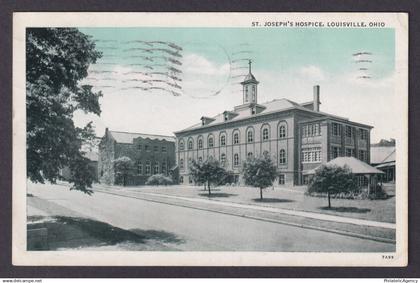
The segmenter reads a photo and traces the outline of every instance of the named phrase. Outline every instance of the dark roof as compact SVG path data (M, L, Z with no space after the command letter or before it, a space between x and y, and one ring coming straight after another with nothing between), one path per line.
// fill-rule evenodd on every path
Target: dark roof
M152 134L136 133L125 132L113 131L109 131L109 134L114 138L117 143L121 143L132 144L134 139L141 137L141 138L146 139L156 139L162 141L166 140L167 141L171 142L175 142L175 137L171 136L157 135Z

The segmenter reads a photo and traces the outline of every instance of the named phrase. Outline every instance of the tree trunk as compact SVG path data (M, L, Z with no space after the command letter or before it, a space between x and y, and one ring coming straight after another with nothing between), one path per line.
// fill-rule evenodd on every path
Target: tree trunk
M330 193L329 190L327 194L328 196L328 208L331 208Z
M261 201L263 198L263 194L262 190L264 189L260 188L260 197Z
M211 195L210 182L207 183L209 196Z

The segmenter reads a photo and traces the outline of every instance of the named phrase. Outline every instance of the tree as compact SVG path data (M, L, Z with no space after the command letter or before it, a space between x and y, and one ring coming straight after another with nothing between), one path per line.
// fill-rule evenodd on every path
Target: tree
M341 167L335 165L331 166L323 165L315 171L315 175L311 179L308 188L308 193L318 192L319 193L327 193L328 199L328 208L331 208L331 194L335 194L343 192L347 192L356 191L358 188L356 179L354 175L351 171L347 166Z
M78 110L99 115L101 111L98 99L103 94L92 92L92 86L80 83L88 75L87 68L101 56L100 52L96 51L94 42L86 35L73 28L28 28L26 32L26 100L27 122L27 174L30 181L43 183L46 179L54 184L59 176L59 170L68 166L71 172L71 177L69 182L73 184L72 188L87 193L93 193L89 189L94 179L93 175L89 173L89 160L83 156L82 144L91 142L95 136L91 122L83 128L76 127L72 119L74 111Z
M277 171L276 167L272 161L268 154L267 154L259 158L248 158L246 162L245 161L242 169L245 182L246 185L249 185L260 189L260 199L263 200L263 189L272 186L273 182L277 176Z
M192 177L195 182L200 183L207 184L208 191L209 197L211 194L211 185L218 185L221 181L225 179L227 174L226 170L221 166L217 160L208 159L204 162L200 163L193 161L190 167L190 173Z
M121 185L126 186L127 182L127 180L133 173L134 163L129 157L123 156L119 158L118 158L113 161L116 178L116 183L123 184Z

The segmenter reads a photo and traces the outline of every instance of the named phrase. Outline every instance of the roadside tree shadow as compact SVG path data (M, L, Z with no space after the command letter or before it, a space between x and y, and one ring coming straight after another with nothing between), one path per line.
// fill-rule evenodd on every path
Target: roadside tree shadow
M348 207L330 207L332 208L326 207L318 207L322 210L332 211L336 212L351 213L366 213L371 211L371 209L366 208Z
M115 245L126 242L133 244L145 244L147 240L155 240L167 243L171 242L178 243L181 241L175 234L163 231L134 229L132 230L126 230L111 225L107 223L86 218L58 216L45 218L45 221L39 221L35 223L27 223L28 232L27 237L28 241L27 250L54 250L62 248L77 248L86 247L109 246ZM31 231L41 230L42 229L46 230L46 240L47 246L40 247L34 244L38 239L31 236Z
M237 196L237 194L223 193L211 193L210 195L207 193L200 193L199 196L213 198L227 198L233 196Z
M130 231L148 240L155 240L160 241L166 243L177 243L177 244L186 242L184 240L180 238L176 235L172 233L160 230L147 230L135 229L131 229Z
M294 202L294 200L287 199L271 198L267 198L259 199L261 198L259 198L252 199L254 202L267 203L287 203Z

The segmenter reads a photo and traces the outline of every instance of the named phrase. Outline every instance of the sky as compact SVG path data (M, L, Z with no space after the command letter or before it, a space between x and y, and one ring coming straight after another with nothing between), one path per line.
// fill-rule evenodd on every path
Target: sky
M321 28L317 29L281 28L162 28L150 27L146 28L79 28L81 32L91 36L103 56L97 63L90 66L87 78L81 82L93 85L95 90L104 93L100 100L102 112L100 117L80 112L76 113L74 119L76 124L81 126L92 120L98 136L103 136L106 126L111 130L169 135L199 122L202 116L213 116L242 103L241 81L248 72L248 60L252 59L252 72L259 82L258 89L258 102L263 103L275 99L286 98L300 103L312 100L313 85L320 85L321 111L348 118L353 121L372 125L371 142L394 137L398 126L393 118L396 114L393 104L399 99L394 91L395 63L394 29L335 29ZM353 55L363 52L368 54Z

